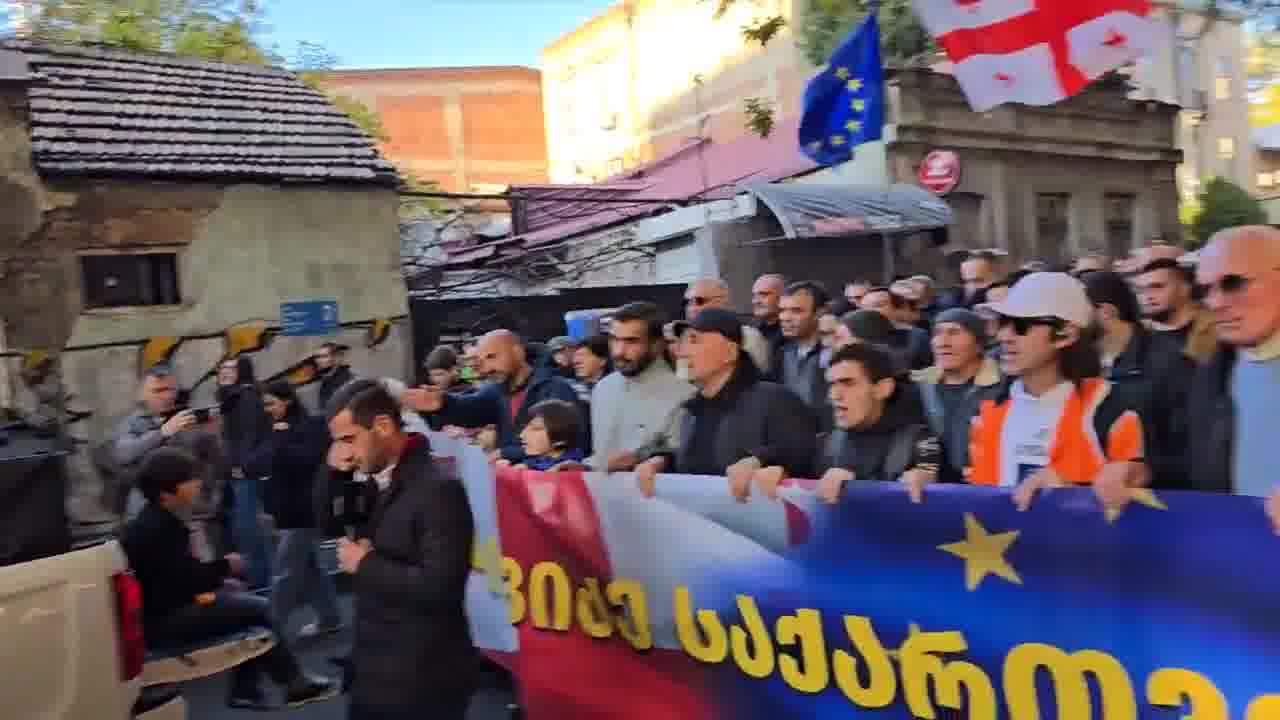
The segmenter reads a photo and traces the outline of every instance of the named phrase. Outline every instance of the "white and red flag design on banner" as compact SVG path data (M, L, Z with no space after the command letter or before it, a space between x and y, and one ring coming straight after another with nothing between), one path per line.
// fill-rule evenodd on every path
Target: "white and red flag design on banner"
M953 62L953 71L974 111L982 112L1001 104L1012 102L1040 106L1050 105L1080 92L1095 78L1150 53L1158 39L1158 28L1150 16L1151 0L912 0L917 17Z
M731 498L725 477L658 476L657 497L643 500L631 474L565 472L550 474L501 470L497 477L497 510L504 555L513 558L526 572L540 562L554 562L566 570L574 588L586 578L597 578L602 585L617 578L637 581L644 589L653 647L639 653L620 636L597 640L576 629L566 633L538 629L526 620L517 626L518 648L510 665L517 678L522 703L528 720L653 720L657 718L716 720L725 716L725 708L718 706L709 668L684 652L678 639L674 593L676 586L689 586L699 606L699 581L724 568L758 567L782 561L780 553L788 547L806 542L811 535L810 512L814 496L809 493L775 502L759 499L744 505Z

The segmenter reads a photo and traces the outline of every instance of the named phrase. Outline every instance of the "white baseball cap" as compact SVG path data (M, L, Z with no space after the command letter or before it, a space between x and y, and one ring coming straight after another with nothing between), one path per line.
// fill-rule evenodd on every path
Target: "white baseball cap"
M1011 287L1004 302L988 303L983 308L1003 316L1028 318L1051 317L1060 319L1083 328L1090 327L1093 319L1093 305L1089 300L1084 286L1079 280L1065 273L1055 272L1036 272L1025 276Z

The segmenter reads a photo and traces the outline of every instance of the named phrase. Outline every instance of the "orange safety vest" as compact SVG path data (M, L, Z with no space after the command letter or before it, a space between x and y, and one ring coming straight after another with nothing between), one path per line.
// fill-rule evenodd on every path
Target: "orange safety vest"
M1078 383L1065 405L1050 448L1048 465L1064 481L1076 484L1091 484L1105 464L1138 460L1145 457L1144 427L1141 418L1131 405L1112 392L1112 383L1100 378L1090 378ZM1001 399L984 401L971 427L970 442L970 468L966 474L968 483L998 487L1003 463L1003 431L1012 403L1007 391Z

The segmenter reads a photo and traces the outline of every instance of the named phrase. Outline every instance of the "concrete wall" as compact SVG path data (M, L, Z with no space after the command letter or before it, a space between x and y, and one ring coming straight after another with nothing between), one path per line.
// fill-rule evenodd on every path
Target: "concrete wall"
M480 186L546 182L547 176L547 154L540 71L521 67L474 67L336 71L326 78L327 88L357 98L379 113L389 139L380 146L385 157L420 180L433 180L449 191L468 192Z

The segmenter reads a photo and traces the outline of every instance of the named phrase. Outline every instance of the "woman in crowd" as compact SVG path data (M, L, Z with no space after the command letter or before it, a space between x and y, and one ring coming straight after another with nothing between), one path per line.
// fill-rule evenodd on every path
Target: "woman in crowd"
M303 627L303 637L335 632L342 627L334 583L320 562L318 549L321 538L313 503L315 483L323 465L329 444L328 430L321 418L309 416L297 397L294 388L285 380L269 383L262 391L262 403L271 422L271 434L254 453L252 468L255 475L268 476L266 504L281 532L276 558L277 575L272 594L272 610L277 622L284 627L293 611L304 602L315 610L318 621Z

